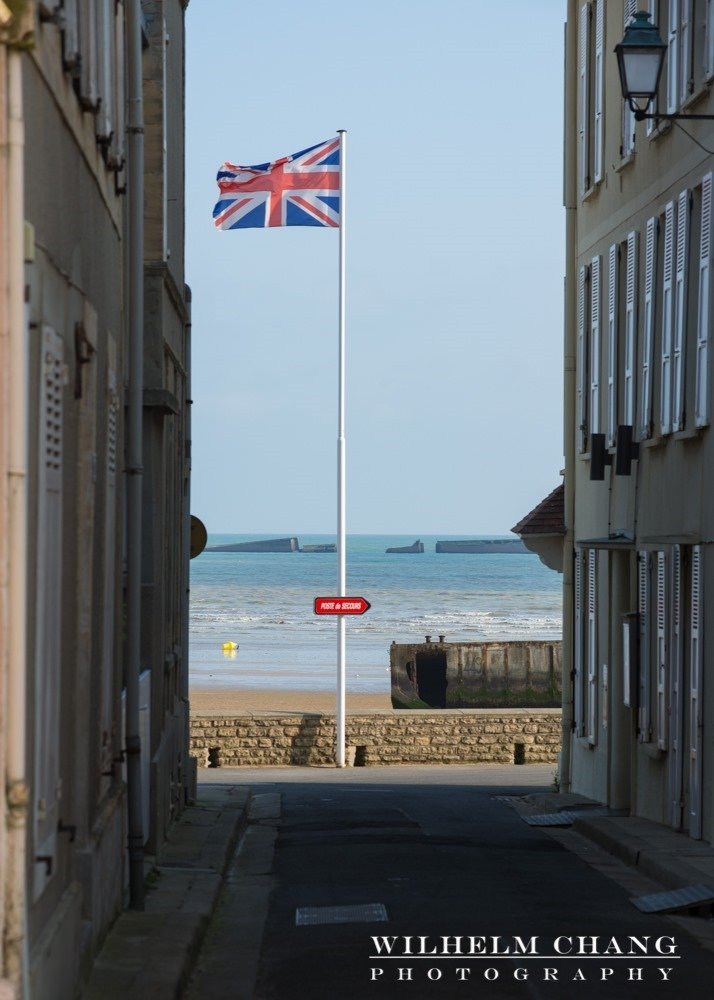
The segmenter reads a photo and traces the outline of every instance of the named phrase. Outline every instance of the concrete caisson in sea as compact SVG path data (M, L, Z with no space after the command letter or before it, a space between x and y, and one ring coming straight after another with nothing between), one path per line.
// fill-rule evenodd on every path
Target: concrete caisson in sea
M208 547L205 551L210 552L290 552L299 550L299 543L297 537L293 537L244 542L212 546Z
M405 554L424 553L424 545L420 540L416 540L414 543L408 546L393 547L389 547L384 551L388 554Z
M501 539L467 540L441 540L436 542L435 549L436 553L450 553L479 554L528 553L528 549L520 539L512 539L505 538Z

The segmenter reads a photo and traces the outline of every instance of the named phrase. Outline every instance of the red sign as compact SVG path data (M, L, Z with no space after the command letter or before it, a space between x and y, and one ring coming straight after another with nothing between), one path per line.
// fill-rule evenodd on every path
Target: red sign
M371 606L369 602L362 597L317 597L314 602L314 613L320 615L332 614L341 615L349 614L356 615L360 615L366 612Z

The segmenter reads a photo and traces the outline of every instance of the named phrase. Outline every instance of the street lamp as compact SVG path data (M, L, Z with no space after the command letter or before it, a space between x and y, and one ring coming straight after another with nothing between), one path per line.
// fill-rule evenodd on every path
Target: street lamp
M615 47L623 97L633 113L636 120L653 119L672 120L679 119L702 120L714 120L714 115L696 114L650 113L647 109L656 97L663 68L667 46L661 39L657 26L649 23L651 14L640 9L626 28L622 41Z

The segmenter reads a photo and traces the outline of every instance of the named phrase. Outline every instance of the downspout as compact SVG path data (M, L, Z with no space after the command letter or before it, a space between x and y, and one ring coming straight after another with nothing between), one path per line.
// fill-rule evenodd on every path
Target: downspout
M127 116L128 192L129 321L129 363L126 466L128 500L126 684L126 739L128 802L128 832L130 908L144 910L144 847L139 688L141 645L143 438L144 262L144 151L141 0L129 0L126 7L127 20L128 111Z
M26 775L26 685L27 663L26 638L27 606L27 484L28 416L28 326L25 309L24 240L24 132L22 86L22 54L8 48L8 140L7 163L8 191L8 297L9 345L8 397L9 411L8 480L8 558L9 562L7 711L5 717L7 732L7 800L8 814L5 954L7 975L25 998L29 997L26 878L26 848L29 793Z
M191 408L192 404L191 373L191 335L192 327L191 318L192 298L190 286L185 285L185 300L187 312L187 319L185 325L185 353L186 375L184 409L184 489L182 575L184 586L182 605L182 657L180 681L180 691L182 718L181 749L182 783L183 781L181 808L189 802L194 792L193 774L190 770L190 720L189 675L190 643L189 632L190 594L190 550L191 524L190 501L191 471Z
M577 124L577 2L568 0L565 41L564 106L564 203L566 218L564 313L564 454L565 458L564 507L566 533L564 541L563 566L562 745L560 763L560 787L562 792L569 792L571 787L571 745L573 730L573 653L574 633L573 610L575 463L575 390L577 345L576 340L576 296L577 208L577 147L575 139Z

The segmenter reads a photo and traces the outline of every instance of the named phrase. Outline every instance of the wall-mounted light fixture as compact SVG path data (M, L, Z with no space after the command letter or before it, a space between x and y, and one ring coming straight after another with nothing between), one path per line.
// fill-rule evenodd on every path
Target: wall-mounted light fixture
M623 97L638 121L649 119L674 120L678 119L699 120L714 120L714 114L688 114L649 112L649 107L656 97L668 47L661 39L657 26L649 23L651 14L640 9L626 28L622 41L615 47Z

